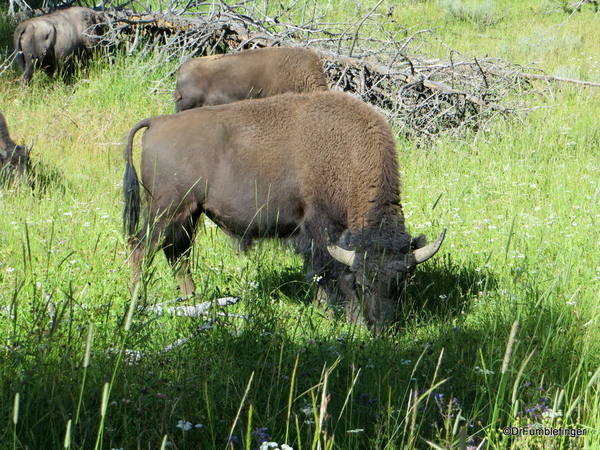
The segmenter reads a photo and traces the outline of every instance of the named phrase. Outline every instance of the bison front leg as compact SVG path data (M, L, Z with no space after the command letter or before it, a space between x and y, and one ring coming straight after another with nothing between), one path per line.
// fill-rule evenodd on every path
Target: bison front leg
M165 226L165 220L160 218L152 221L146 220L141 229L137 234L130 237L129 244L131 251L129 258L129 263L131 271L131 276L130 289L132 296L137 293L138 297L145 297L146 289L147 280L143 277L146 270L151 263L155 254L160 239L161 233ZM153 223L152 227L148 223Z

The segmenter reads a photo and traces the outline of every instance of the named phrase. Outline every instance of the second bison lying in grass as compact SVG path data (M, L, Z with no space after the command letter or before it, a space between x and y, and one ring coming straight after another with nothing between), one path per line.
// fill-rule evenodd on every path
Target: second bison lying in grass
M197 107L224 104L246 99L267 97L279 94L309 92L328 89L326 79L318 55L310 50L298 47L271 47L261 49L249 50L227 55L216 55L187 60L180 68L174 95L177 112Z
M159 245L176 269L180 290L186 295L194 293L195 287L187 264L197 222L203 213L228 234L248 241L261 237L297 237L308 275L321 277L320 293L326 293L329 301L345 304L348 320L365 322L377 328L394 320L398 298L407 277L417 265L433 256L441 245L443 233L434 244L427 245L424 236L412 238L405 227L399 196L400 182L394 136L385 119L369 105L344 93L326 91L307 94L285 95L202 108L141 120L129 133L126 150L124 225L130 236L133 287L139 284L145 253ZM147 128L142 141L141 178L146 204L145 224L138 228L142 197L132 158L132 144L136 131Z

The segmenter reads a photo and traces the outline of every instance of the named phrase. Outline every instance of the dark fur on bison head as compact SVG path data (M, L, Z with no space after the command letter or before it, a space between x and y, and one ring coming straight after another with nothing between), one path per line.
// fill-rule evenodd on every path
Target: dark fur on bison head
M2 179L8 179L12 180L15 176L19 176L23 175L29 165L29 149L23 146L16 144L11 138L9 134L7 125L4 117L0 112L0 175Z

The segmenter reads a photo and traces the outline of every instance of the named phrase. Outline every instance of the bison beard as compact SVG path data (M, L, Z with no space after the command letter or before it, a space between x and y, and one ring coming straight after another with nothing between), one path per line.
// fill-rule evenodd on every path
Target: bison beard
M181 291L186 295L195 291L187 260L198 219L204 213L229 235L237 236L247 242L259 237L298 237L308 276L322 276L323 283L321 291L331 302L345 304L348 319L378 328L394 320L399 292L415 266L433 256L442 244L444 232L434 244L426 245L424 237L413 239L406 230L400 204L398 165L394 139L389 125L373 108L347 94L326 91L307 94L286 95L189 110L176 114L145 119L134 126L129 135L125 152L127 162L124 181L124 226L131 239L132 290L140 283L143 257L157 246L163 249L170 262L178 268L176 274ZM145 221L138 232L141 199L140 187L132 159L132 142L136 132L147 127L142 140L141 177L145 195Z

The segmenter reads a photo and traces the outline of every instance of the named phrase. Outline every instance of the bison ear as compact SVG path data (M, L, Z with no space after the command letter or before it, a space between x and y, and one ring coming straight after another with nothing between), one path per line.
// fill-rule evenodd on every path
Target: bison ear
M433 243L417 249L413 253L415 258L415 262L418 264L426 261L435 255L441 246L445 236L446 230L444 228L439 237Z

